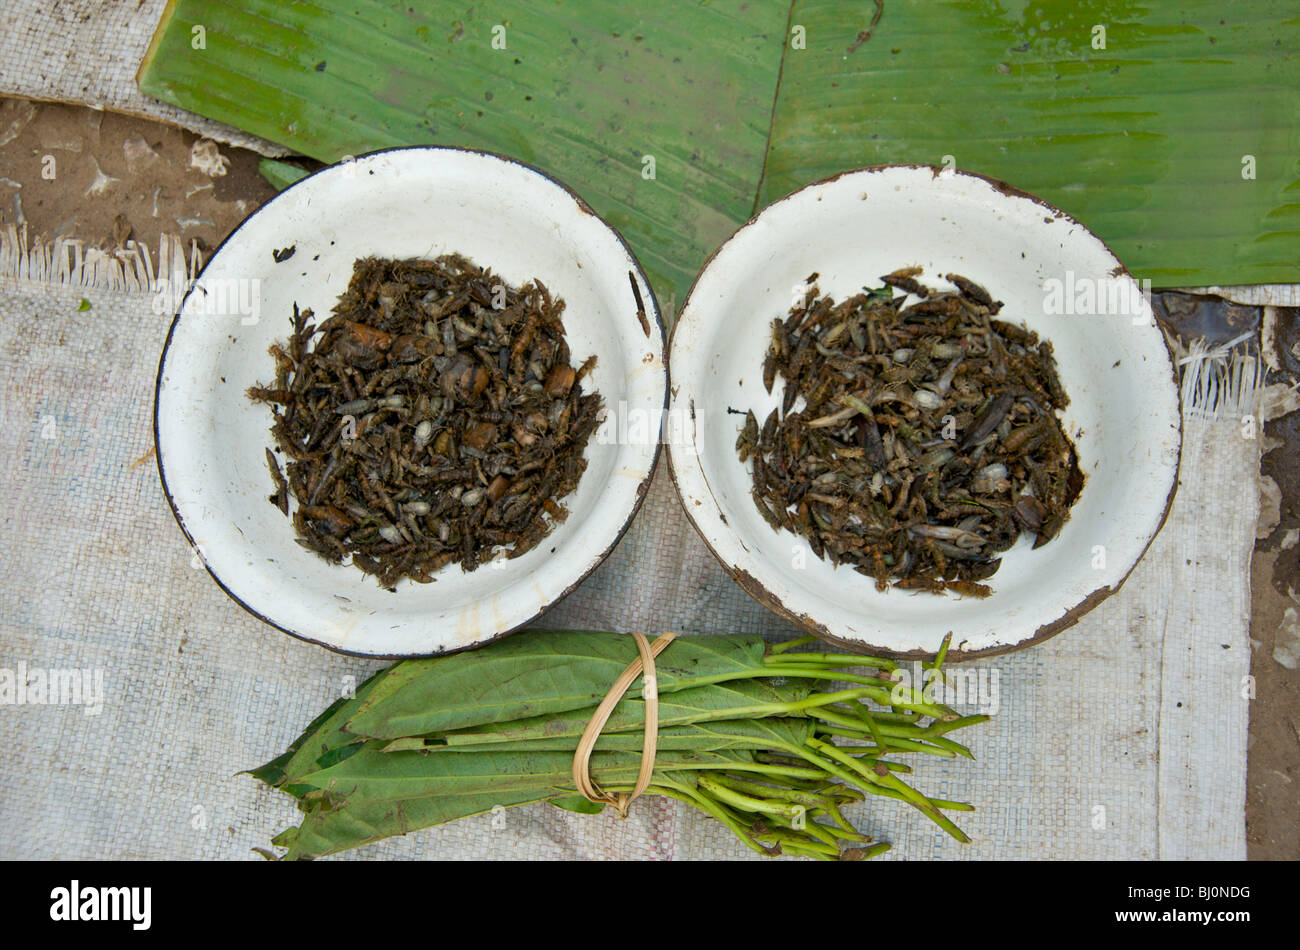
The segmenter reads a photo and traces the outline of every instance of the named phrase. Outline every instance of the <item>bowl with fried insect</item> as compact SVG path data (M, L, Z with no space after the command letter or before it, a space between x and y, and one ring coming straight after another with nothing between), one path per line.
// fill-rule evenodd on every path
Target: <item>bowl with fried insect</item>
M926 166L892 165L854 170L805 187L762 210L720 247L697 277L670 338L671 417L683 420L668 447L672 475L686 513L715 556L751 595L809 632L848 650L914 658L932 657L950 632L954 659L991 655L1037 643L1070 626L1123 584L1165 521L1177 479L1182 420L1175 365L1145 295L1114 254L1079 222L1039 198L982 176Z
M494 154L461 148L415 147L382 150L329 166L295 183L244 220L173 303L175 317L158 367L154 437L163 489L193 556L229 595L261 620L292 635L349 654L391 658L442 654L481 645L531 622L577 586L613 549L642 502L657 460L658 438L619 439L605 421L620 412L660 417L668 394L662 323L647 279L623 239L570 189L528 165Z

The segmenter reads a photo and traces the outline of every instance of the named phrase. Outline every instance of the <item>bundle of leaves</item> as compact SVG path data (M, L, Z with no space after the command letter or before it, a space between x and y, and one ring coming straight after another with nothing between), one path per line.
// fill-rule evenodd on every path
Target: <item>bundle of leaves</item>
M296 798L304 819L272 840L288 859L311 859L468 816L537 801L591 814L604 808L579 796L572 777L574 752L595 708L638 651L630 636L586 631L530 631L468 653L401 662L380 672L324 711L286 751L250 774ZM900 778L912 770L898 758L910 754L974 757L946 734L989 717L961 715L898 680L891 660L854 655L798 652L812 637L770 646L757 636L679 636L657 660L659 747L649 792L690 804L726 825L744 844L761 853L853 860L875 856L890 848L853 828L842 808L869 795L914 806L960 842L969 840L944 812L972 810L972 805L925 796ZM631 791L640 765L646 708L639 679L615 708L591 756L591 773L607 793ZM932 668L941 666L947 643Z

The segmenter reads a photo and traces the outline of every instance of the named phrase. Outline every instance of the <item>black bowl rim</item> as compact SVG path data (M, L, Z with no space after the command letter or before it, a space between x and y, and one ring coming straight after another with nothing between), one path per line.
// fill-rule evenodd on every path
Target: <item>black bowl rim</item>
M421 653L384 654L344 649L283 625L253 607L233 592L202 556L178 509L167 482L158 424L159 400L166 362L185 302L210 264L253 218L271 206L282 196L309 179L337 169L341 163L335 162L308 174L289 185L243 219L210 254L198 273L192 276L174 314L159 359L154 388L153 427L156 465L162 489L170 510L191 548L198 556L207 572L225 594L251 615L269 626L304 642L315 644L342 655L385 660L394 660L445 655L479 648L527 627L570 594L600 566L623 538L642 506L661 459L663 446L657 438L649 471L638 485L632 507L612 541L581 575L528 619L471 644L450 650ZM353 161L388 153L406 151L453 152L474 154L518 166L557 186L574 200L580 212L596 218L613 234L626 253L638 277L649 293L654 320L663 341L664 387L664 411L668 405L672 379L667 361L668 339L657 297L641 263L621 233L600 215L571 187L539 168L510 156L484 149L444 145L410 145L380 148L352 156Z
M951 632L956 642L944 657L951 662L996 656L1032 647L1075 625L1079 619L1110 596L1119 591L1145 555L1167 521L1179 481L1183 435L1181 389L1176 360L1168 339L1162 334L1179 408L1177 422L1179 453L1175 461L1172 480L1158 524L1134 562L1114 586L1102 586L1089 593L1060 616L1038 627L1032 635L1015 643L972 650L963 649L956 630ZM668 468L678 501L696 532L715 559L744 590L772 612L845 652L889 657L900 660L933 660L937 653L923 650L898 651L879 645L840 637L819 621L790 609L750 573L725 561L714 548L687 505L677 476L677 461L671 443L667 447ZM1055 217L1079 227L1101 244L1117 265L1110 276L1134 278L1107 243L1071 215L1042 198L993 177L947 166L917 163L882 163L845 170L797 188L758 210L711 253L695 277L677 315L685 316L699 281L721 251L769 209L808 190L824 186L850 175L900 168L927 170L936 178L945 173L981 180L1006 196L1030 199ZM676 335L684 320L675 319L666 346L670 368Z

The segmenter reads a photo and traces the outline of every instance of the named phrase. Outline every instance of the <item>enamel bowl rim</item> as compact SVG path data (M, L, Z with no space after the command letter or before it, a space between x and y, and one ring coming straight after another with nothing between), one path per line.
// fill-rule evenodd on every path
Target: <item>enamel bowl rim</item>
M693 315L692 303L701 282L720 256L772 209L792 202L846 178L904 169L927 172L934 178L945 176L971 179L988 185L1006 199L1032 201L1054 218L1073 225L1099 244L1116 264L1110 276L1133 281L1131 273L1106 242L1071 215L1038 196L990 176L941 165L902 162L867 165L841 171L798 188L760 208L711 253L698 272L671 327L666 348L670 367L680 373L682 359L674 360L682 326L688 326ZM774 613L838 649L852 653L884 656L902 660L933 660L937 651L920 648L899 649L888 645L839 636L811 614L791 610L772 590L738 563L725 559L689 504L682 470L696 465L691 455L677 452L676 443L670 440L665 448L668 468L678 499L686 517L712 555L740 587ZM1014 642L973 649L960 648L960 631L955 620L952 645L945 657L954 662L1009 653L1032 647L1075 625L1080 618L1121 589L1166 523L1179 483L1182 439L1182 396L1175 355L1157 321L1151 327L1161 337L1164 355L1168 358L1176 409L1177 450L1173 458L1169 488L1155 528L1145 538L1140 551L1113 585L1099 587L1057 616L1038 625L1032 633ZM679 385L670 386L670 414L674 411ZM723 534L736 534L723 517Z
M630 527L641 508L662 457L662 446L656 441L647 471L638 481L631 506L608 545L563 590L546 601L531 616L471 643L444 650L417 652L381 652L345 648L289 626L248 602L230 587L205 558L199 558L205 571L228 597L256 619L296 639L342 655L381 660L392 660L447 655L481 647L526 628L570 594L606 560ZM640 282L639 291L644 291L649 343L653 346L657 343L663 382L663 410L667 408L670 390L666 329L657 297L641 263L620 231L599 214L569 185L532 164L488 149L446 145L406 145L374 149L348 157L356 162L392 153L409 152L468 155L517 167L541 180L539 184L557 187L584 215L590 216L612 235ZM185 305L204 274L227 246L235 244L247 223L274 206L280 198L306 182L337 170L343 162L323 166L286 186L265 203L252 211L213 249L198 272L191 276L173 314L159 358L154 382L152 421L155 462L162 490L169 509L192 551L199 550L173 495L167 476L165 456L159 429L160 399L169 354Z

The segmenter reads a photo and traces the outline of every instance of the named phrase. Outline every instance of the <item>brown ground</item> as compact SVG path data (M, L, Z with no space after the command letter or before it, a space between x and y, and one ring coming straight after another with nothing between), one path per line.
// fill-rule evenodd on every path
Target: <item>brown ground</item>
M212 177L191 165L191 146L199 137L178 128L105 111L18 99L0 100L0 228L27 221L30 236L72 236L103 247L118 246L129 236L144 243L156 254L159 232L178 234L187 242L195 239L206 257L235 226L276 192L259 174L257 154L220 146L220 154L230 160L224 176ZM100 194L90 193L100 173L111 178ZM42 176L51 165L47 156L52 157L53 180Z
M212 177L189 164L195 134L146 120L57 104L0 99L0 228L26 221L31 236L74 236L108 248L132 236L156 252L160 231L197 240L206 257L232 229L276 192L257 172L258 155L221 145L219 153L230 161L225 176ZM1275 643L1285 638L1282 627L1295 621L1286 609L1300 610L1300 451L1300 412L1268 423L1264 433L1278 444L1264 455L1262 472L1280 487L1279 521L1257 545L1252 567L1252 668L1258 694L1251 708L1247 803L1248 856L1253 859L1300 859L1300 671L1287 669L1273 658ZM1177 333L1223 341L1247 330L1261 331L1261 309L1231 305L1217 299L1165 293L1156 303L1160 317ZM1294 383L1300 376L1300 310L1279 310L1275 338L1280 371L1269 378ZM95 195L91 187L100 173L115 179ZM42 178L47 156L54 156L55 180Z
M1257 697L1252 706L1248 767L1247 812L1248 854L1263 859L1300 859L1300 670L1286 669L1272 657L1276 644L1290 637L1300 637L1300 468L1300 412L1281 417L1265 426L1266 447L1275 446L1262 457L1261 474L1278 485L1278 523L1257 545L1252 564L1252 638L1261 644L1253 650L1252 672L1256 679ZM1300 309L1279 309L1272 350L1280 369L1268 378L1294 386L1300 375ZM1273 522L1266 511L1261 524L1261 533Z

